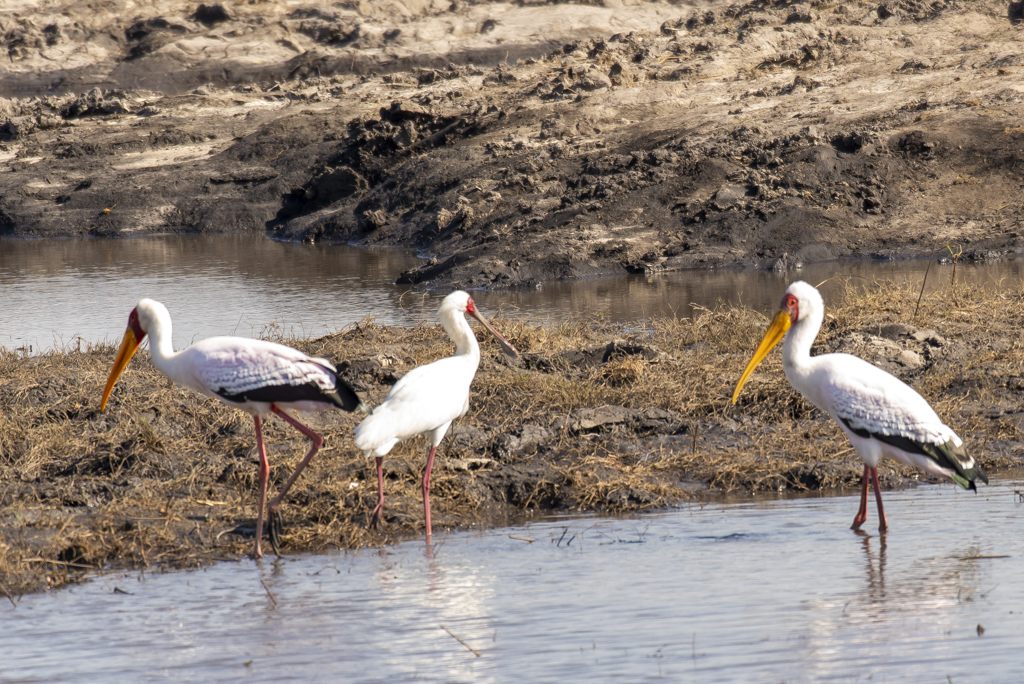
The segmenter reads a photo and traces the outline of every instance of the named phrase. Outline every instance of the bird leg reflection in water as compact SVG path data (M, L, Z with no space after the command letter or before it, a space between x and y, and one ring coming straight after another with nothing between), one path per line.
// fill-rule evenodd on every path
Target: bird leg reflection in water
M872 548L872 536L859 532L862 536L862 546L865 556L866 581L867 595L872 602L883 602L886 597L885 577L886 561L886 535L878 535L879 549L877 560L874 556Z

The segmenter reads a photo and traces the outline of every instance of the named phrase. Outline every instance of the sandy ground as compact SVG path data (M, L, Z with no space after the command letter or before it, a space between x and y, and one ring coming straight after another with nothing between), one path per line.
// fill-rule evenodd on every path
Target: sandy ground
M0 32L8 53L0 78L0 234L113 236L160 231L230 231L309 241L327 240L415 247L433 258L401 278L439 286L514 286L592 274L735 265L770 267L848 255L888 257L940 253L948 242L963 246L968 258L994 258L1021 250L1023 109L1022 3L988 0L670 2L444 1L195 3L74 0L16 0L0 7Z

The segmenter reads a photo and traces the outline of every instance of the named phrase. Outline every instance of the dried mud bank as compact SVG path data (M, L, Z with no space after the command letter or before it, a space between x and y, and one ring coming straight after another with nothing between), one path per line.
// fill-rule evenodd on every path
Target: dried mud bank
M787 386L776 354L752 377L738 407L728 404L730 392L768 320L763 312L725 307L685 319L655 321L639 333L584 321L547 328L511 321L499 322L524 358L515 366L487 343L468 415L457 423L441 448L433 482L433 515L436 529L495 525L550 511L636 511L717 497L857 486L860 464L838 429ZM250 418L173 386L142 359L125 374L107 414L98 413L98 399L114 350L101 348L85 352L28 357L0 352L0 592L11 596L75 581L90 569L109 567L181 567L244 556L251 548L257 469ZM848 292L843 305L831 308L816 351L851 351L879 364L913 384L960 433L986 470L996 473L1022 465L1024 366L1024 289L980 296L974 291L951 289L925 297L915 314L918 292L897 285ZM421 534L419 482L426 444L415 441L399 445L386 462L388 503L383 527L373 531L366 523L376 499L373 466L352 447L353 416L339 412L314 419L328 441L283 505L285 553L380 545ZM371 404L381 400L392 382L417 364L450 353L450 344L438 326L391 330L367 322L320 339L297 342L305 350L334 359ZM267 428L273 481L279 484L305 450L294 431L273 420ZM906 484L920 475L891 461L879 467L886 487ZM837 285L825 292L835 301Z
M991 0L894 0L846 3L781 0L607 3L398 1L342 4L329 10L295 1L224 6L166 0L144 7L115 3L109 14L82 0L47 4L23 0L0 12L9 59L0 82L0 233L29 236L83 234L114 236L162 231L233 231L293 239L415 246L433 258L402 277L406 282L499 288L602 273L745 265L765 266L854 255L887 257L931 253L954 241L980 260L1020 251L1024 145L1020 3Z

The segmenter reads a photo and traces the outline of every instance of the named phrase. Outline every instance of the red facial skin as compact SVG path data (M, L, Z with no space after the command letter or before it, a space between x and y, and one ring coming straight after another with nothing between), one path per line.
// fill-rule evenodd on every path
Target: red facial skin
M784 295L781 305L782 310L787 311L790 317L791 323L795 324L799 317L799 307L797 298L793 295L788 293Z
M138 313L136 308L133 308L130 314L128 322L128 327L131 328L137 339L141 341L146 336L146 332L142 328L139 319Z

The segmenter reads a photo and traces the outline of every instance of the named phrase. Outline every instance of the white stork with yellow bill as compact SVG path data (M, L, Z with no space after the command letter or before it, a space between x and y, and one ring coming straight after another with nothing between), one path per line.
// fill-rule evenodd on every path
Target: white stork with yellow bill
M150 299L142 299L132 311L114 364L110 372L101 400L101 410L105 410L115 384L146 336L151 337L150 350L154 366L174 382L253 415L260 462L259 476L260 488L254 556L262 557L261 542L265 510L272 515L296 479L323 444L323 437L284 410L314 411L334 407L349 411L361 408L362 404L352 387L338 376L335 366L325 359L312 357L290 347L267 341L238 337L214 337L202 340L180 351L173 350L171 317L165 305ZM262 432L262 421L272 412L306 436L313 443L306 455L290 475L276 497L266 506L269 467Z
M960 437L942 421L923 397L898 378L855 356L839 353L811 356L810 350L824 319L824 304L818 289L799 280L787 288L781 306L735 387L731 402L735 404L745 383L764 357L783 339L783 366L787 380L810 402L833 418L846 435L864 463L859 510L851 527L858 530L867 518L867 491L869 478L875 494L881 532L888 528L878 482L877 465L884 455L932 474L949 478L965 489L976 490L976 479L988 483L987 475L966 451Z

